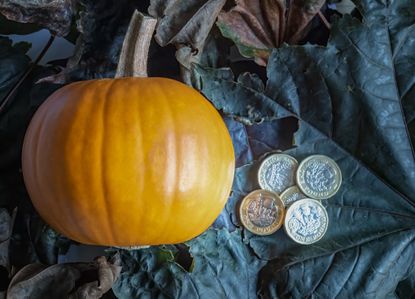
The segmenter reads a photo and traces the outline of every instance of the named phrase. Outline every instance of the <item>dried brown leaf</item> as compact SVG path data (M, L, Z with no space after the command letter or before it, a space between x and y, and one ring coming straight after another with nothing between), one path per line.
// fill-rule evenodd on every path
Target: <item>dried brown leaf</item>
M35 23L50 30L53 33L60 36L64 36L68 34L70 30L74 9L75 0L0 0L0 13L10 20L11 20L23 23Z
M242 55L249 58L253 57L258 64L265 66L272 49L278 47L284 42L292 44L301 40L307 32L308 25L314 16L318 13L325 1L326 0L293 0L287 5L285 0L236 0L236 6L227 12L220 12L217 24L224 36L233 40Z
M191 64L199 61L207 38L226 0L193 0L189 1L171 0L166 1L156 0L152 0L148 11L150 15L159 19L156 31L155 39L160 46L165 46L169 44L174 44L177 49L176 57L182 68L182 80L189 83L190 71Z
M101 298L104 294L110 290L112 286L119 276L121 271L121 266L119 266L119 256L115 255L116 261L108 262L106 258L102 256L97 258L95 262L98 269L98 281L87 283L82 286L73 294L68 299L84 299Z
M47 267L41 264L30 264L21 269L13 278L9 286L7 293L7 299L32 298L30 299L53 298L90 299L101 298L112 286L119 276L121 269L118 260L107 261L107 258L101 256L91 263L76 263L58 264ZM95 275L96 279L84 279L89 281L80 285L79 282L89 275L92 271Z
M255 57L255 61L261 65L265 65L271 49L280 45L284 38L286 20L284 15L286 9L285 0L267 0L263 1L253 0L240 0L235 7L228 12L223 12L219 14L217 23L224 36L232 39L238 47L242 55L246 57Z
M127 0L102 0L98 1L92 0L78 0L78 2L83 8L77 21L77 28L80 33L75 46L74 54L68 61L66 66L61 73L44 78L38 82L45 82L61 84L82 80L102 78L113 78L115 75L121 52L123 42L129 25L130 20L136 8L135 2Z
M325 0L291 0L291 5L288 11L288 15L287 24L285 35L285 41L290 44L295 44L303 38L307 32L307 27L310 22L317 13L318 13L325 2Z

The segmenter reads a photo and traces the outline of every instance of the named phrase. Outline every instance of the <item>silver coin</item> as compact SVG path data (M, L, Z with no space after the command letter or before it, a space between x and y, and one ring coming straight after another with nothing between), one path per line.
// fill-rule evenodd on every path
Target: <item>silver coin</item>
M258 175L258 182L261 188L267 190L275 192L278 194L285 190L289 187L295 185L295 175L298 165L297 160L290 156L285 154L274 154L264 159L259 168Z
M311 244L317 242L323 237L327 230L329 220L327 212L323 205L317 200L306 198L307 199L302 199L295 202L287 209L285 218L284 227L287 234L291 239L300 244Z
M316 199L326 199L331 197L337 193L341 185L342 179L341 171L335 161L324 155L313 155L301 162L298 168L296 179L297 179L297 183L302 192L309 197Z
M304 195L298 187L299 186L292 186L285 190L280 196L281 199L286 207L290 205L294 202L301 199L307 198L308 197Z

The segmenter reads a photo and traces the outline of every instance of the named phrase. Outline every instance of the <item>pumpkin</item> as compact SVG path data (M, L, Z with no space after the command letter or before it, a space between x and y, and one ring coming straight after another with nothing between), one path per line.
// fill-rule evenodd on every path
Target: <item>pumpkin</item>
M24 181L34 206L41 216L50 226L68 237L81 243L114 246L124 246L172 244L188 240L200 234L210 226L221 212L229 195L234 173L234 153L229 133L220 115L208 101L195 90L174 80L163 78L121 78L84 81L71 84L56 91L37 110L26 132L22 153L22 166Z

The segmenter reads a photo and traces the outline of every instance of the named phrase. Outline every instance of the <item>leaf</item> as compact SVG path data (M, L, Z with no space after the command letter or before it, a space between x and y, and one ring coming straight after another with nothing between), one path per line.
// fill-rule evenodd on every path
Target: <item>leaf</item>
M34 298L72 298L87 299L100 298L109 290L120 274L121 268L116 261L108 262L106 258L101 256L97 258L93 263L78 263L58 264L47 267L40 264L31 264L26 266L17 273L13 278L9 286L7 293L7 299Z
M254 0L236 0L236 6L227 12L220 12L217 24L224 36L234 41L240 52L243 56L249 58L253 57L258 64L265 66L272 49L280 46L285 42L292 44L297 43L304 37L307 30L307 26L312 19L318 12L326 1L324 0L291 0L289 6L286 5L286 0L268 0L264 1Z
M233 115L237 120L249 125L257 123L258 124L264 121L272 121L293 115L284 108L280 108L278 104L265 96L262 92L250 87L258 85L257 81L247 84L246 78L239 77L237 82L233 81L233 72L229 69L211 69L205 68L195 65L194 71L194 75L200 83L199 88L214 104L217 109L222 111L226 114ZM252 98L261 98L261 101L252 101Z
M155 37L156 41L162 46L169 44L186 44L192 47L193 50L199 49L203 44L219 12L224 4L224 1L219 0L199 1L195 0L189 3L180 3L180 1L172 0L166 2L157 0L152 2L148 12L154 17L161 18L158 25Z
M403 280L399 283L397 287L396 294L398 297L403 299L406 298L414 298L415 296L415 272L413 268L412 271L405 280Z
M292 0L289 7L285 35L285 41L291 44L297 43L304 37L307 30L307 26L324 5L325 1L321 0Z
M7 17L10 20L22 23L33 23L50 30L54 34L61 36L65 36L69 33L72 19L74 12L74 1L70 0L49 0L45 1L35 0L9 0L0 2L0 13Z
M330 3L328 4L329 8L333 9L337 11L341 14L351 14L352 12L355 8L356 7L352 0L333 0L328 2Z
M6 95L11 89L29 65L30 60L25 54L28 47L21 47L25 44L17 43L13 45L11 40L5 37L0 36L0 99L0 103L2 102Z
M235 230L235 226L241 226L240 222L236 213L238 204L246 194L255 189L259 188L257 181L257 163L253 164L252 162L270 152L280 151L292 147L292 135L297 129L297 121L293 118L287 118L270 121L252 125L246 125L240 122L234 120L230 117L223 117L231 136L235 152L236 166L235 177L231 195L228 200L224 209L216 220L212 226L215 228L226 228L230 231ZM246 72L238 82L245 83L245 86L254 85L260 90L264 89L257 76L249 76ZM250 83L249 79L254 79Z
M25 195L25 191L20 170L20 153L24 135L27 126L33 114L37 108L58 86L49 84L44 84L34 85L35 80L42 76L48 75L55 71L53 68L36 67L33 71L26 79L14 97L4 108L0 116L0 206L12 209L20 202L20 198ZM25 55L23 47L18 44L12 45L11 40L0 36L0 100L1 102L26 70L31 60Z
M15 22L7 19L6 17L1 14L0 15L0 34L5 35L9 35L14 34L23 35L32 33L41 30L41 27L35 24Z
M285 151L300 160L312 154L325 154L336 160L342 171L343 181L341 189L333 198L324 201L331 223L324 238L313 246L304 246L293 243L282 230L268 237L259 237L246 232L246 241L258 257L270 261L260 274L259 287L260 294L267 298L289 297L296 298L312 297L333 298L386 298L402 292L402 284L411 285L415 260L415 156L408 128L413 114L415 56L413 49L415 38L415 15L407 12L415 11L414 1L389 2L361 1L359 7L363 14L363 22L346 15L335 24L327 47L309 45L292 47L286 46L274 51L267 66L268 80L263 92L251 87L256 84L241 84L230 75L226 69L214 70L195 66L194 70L199 78L201 90L217 108L232 116L251 123L259 120L268 121L292 115L299 119L299 129L295 136L295 148ZM255 162L238 169L242 175L237 173L233 189L243 196L248 192L245 185L256 166Z
M244 245L239 230L231 233L226 230L216 230L210 229L200 236L188 242L193 261L192 271L188 272L171 259L172 252L169 246L165 249L159 247L130 251L124 250L120 251L123 270L120 277L114 285L113 290L117 297L124 298L254 298L256 294L256 281L257 273L264 263L251 254L248 247Z
M10 237L12 232L14 219L11 216L6 209L0 209L0 296L7 289L7 285L9 280L10 265L9 254L9 249Z
M284 150L292 147L292 135L297 129L297 121L293 118L288 118L275 120L252 125L246 125L240 122L236 121L230 117L224 117L224 120L230 133L233 142L236 158L236 167L239 167L249 163L259 158L263 155L269 152L279 150Z
M54 231L53 229L46 225L31 205L30 198L22 197L16 219L13 233L10 245L10 259L13 266L20 268L30 263L34 263L38 262L49 265L54 264L58 262L58 255L63 254L67 251L71 242L70 240Z
M206 1L202 0L183 1L177 0L162 1L158 0L152 0L148 10L149 14L156 18L160 19L157 26L155 38L159 45L163 47L169 44L174 44L177 50L176 57L182 67L182 80L190 84L190 65L194 62L199 62L202 56L204 49L205 43L217 17L226 0L210 0Z
M44 224L32 206L24 185L21 170L21 149L25 132L33 114L39 106L51 93L60 86L45 83L34 84L40 77L57 72L51 67L35 67L25 80L14 96L4 108L0 116L0 207L5 208L11 211L18 206L14 227L13 235L7 247L11 266L19 268L29 263L39 261L47 264L56 263L59 252L65 251L69 241L56 233ZM30 60L24 53L24 47L18 44L13 45L9 39L0 36L0 98L3 99L29 65Z
M79 3L83 7L76 25L80 34L77 40L74 54L68 61L65 69L60 73L42 78L41 82L46 82L60 84L69 83L75 81L102 78L114 78L124 38L132 15L136 8L132 1L124 0L115 1L111 0L96 1L90 0L80 0Z

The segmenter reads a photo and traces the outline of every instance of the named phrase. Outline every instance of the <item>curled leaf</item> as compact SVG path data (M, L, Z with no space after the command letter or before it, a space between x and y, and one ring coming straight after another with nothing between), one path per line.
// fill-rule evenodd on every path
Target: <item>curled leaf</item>
M188 1L172 0L166 1L152 0L149 8L149 12L152 16L160 19L156 31L155 39L161 46L165 46L169 44L174 44L177 50L176 57L182 67L182 80L190 84L190 67L193 62L199 62L201 58L205 45L206 41L214 23L226 0L194 0Z
M246 57L255 57L257 63L265 66L267 57L269 56L271 49L276 47L282 43L284 38L286 22L285 17L285 11L286 9L285 0L268 0L264 1L240 0L235 7L228 12L223 12L219 15L217 24L224 36L233 40L237 46L241 54Z
M98 257L93 263L78 263L58 264L47 267L41 264L30 264L21 269L13 278L9 286L7 293L7 299L34 298L32 299L51 298L68 298L89 299L100 298L109 290L120 274L121 268L116 261L110 262L104 257ZM88 281L86 283L81 281ZM92 278L90 277L92 272Z
M290 0L288 7L285 0L237 0L234 8L227 12L220 12L217 24L224 36L233 40L242 55L249 58L253 57L258 64L265 66L272 49L281 46L283 42L293 44L298 42L304 37L307 32L309 22L319 11L325 2L325 0Z
M74 12L75 0L8 0L0 2L0 13L7 17L10 21L11 20L23 23L34 23L42 27L45 27L55 34L62 36L67 35L70 31L72 19Z
M149 9L149 13L156 17L161 18L157 27L157 32L155 36L156 41L162 46L169 44L186 45L190 46L195 52L201 49L214 23L216 18L223 6L225 2L224 0L211 0L207 1L195 0L186 2L175 0L171 0L166 3L160 3L160 1L153 1Z

